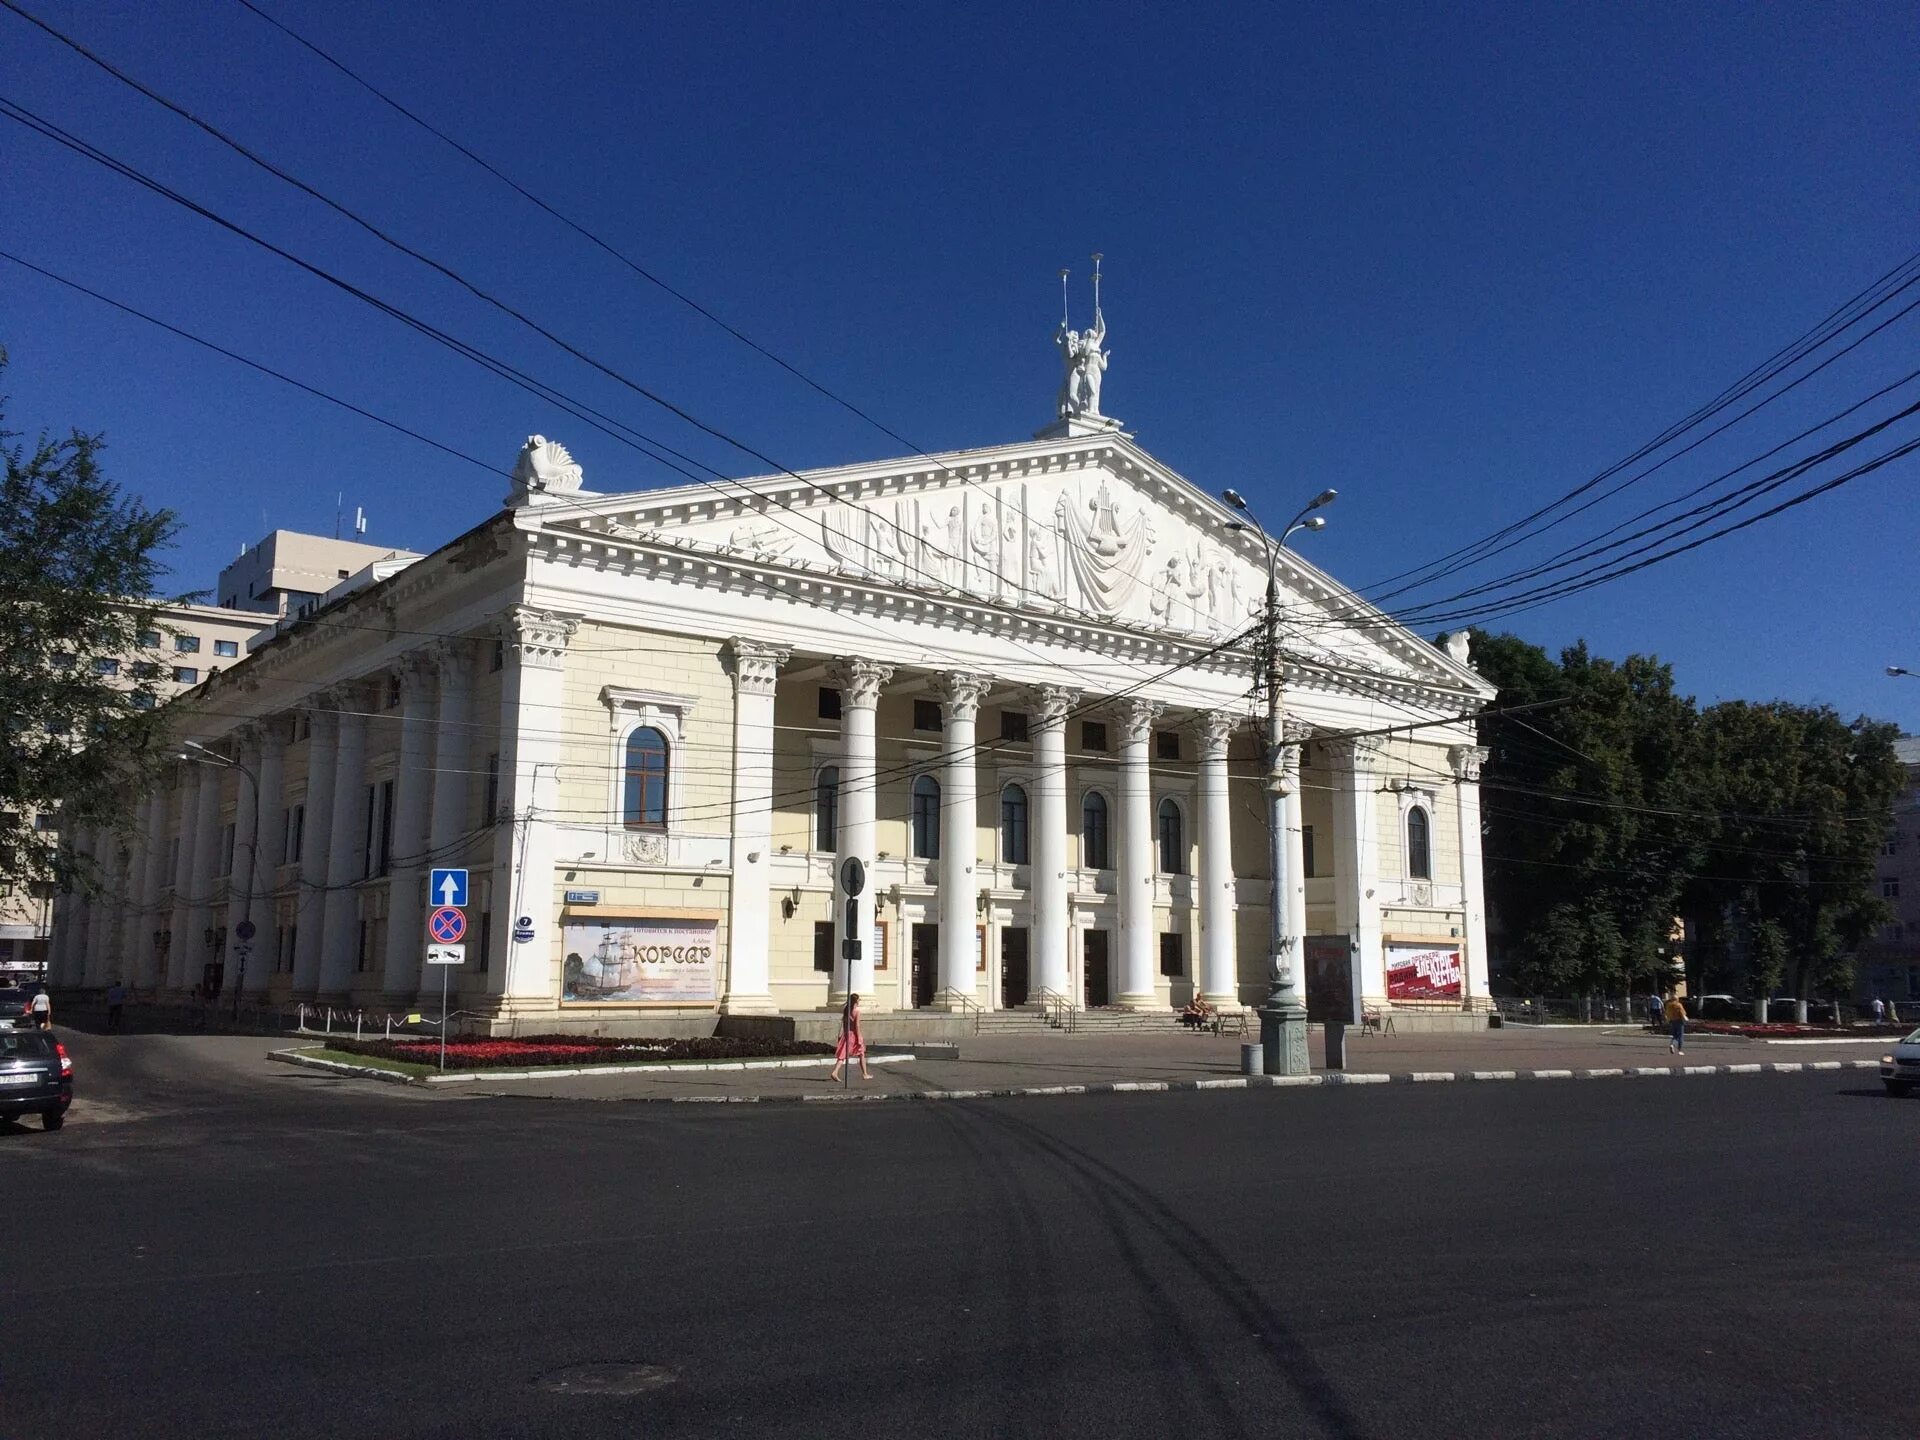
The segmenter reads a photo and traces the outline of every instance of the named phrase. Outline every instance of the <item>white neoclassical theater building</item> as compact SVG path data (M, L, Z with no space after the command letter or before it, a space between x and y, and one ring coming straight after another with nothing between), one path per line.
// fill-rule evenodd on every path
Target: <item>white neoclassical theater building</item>
M1270 894L1256 645L1267 552L1231 509L1142 450L1075 381L1073 354L1059 421L1024 443L665 490L594 494L561 447L536 437L523 449L507 508L445 546L293 622L178 703L181 734L228 763L179 764L139 805L131 836L80 836L103 878L96 894L63 901L53 946L55 984L179 993L217 966L227 994L401 1008L439 1000L439 974L424 967L428 867L471 870L466 961L449 975L456 1004L496 1028L636 1031L730 1016L813 1015L855 989L870 1013L1040 1007L1254 1005L1266 994ZM1475 712L1493 696L1461 648L1435 649L1285 549L1279 555L1287 723L1299 780L1284 804L1289 932L1348 954L1367 1005L1469 1014L1486 1006ZM851 906L836 880L851 857L866 873Z

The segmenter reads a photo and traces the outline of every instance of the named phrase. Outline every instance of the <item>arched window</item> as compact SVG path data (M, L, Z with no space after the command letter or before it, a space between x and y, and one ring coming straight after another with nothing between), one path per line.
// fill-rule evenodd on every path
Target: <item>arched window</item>
M1431 880L1430 817L1425 807L1416 806L1409 809L1406 820L1407 870L1410 879Z
M669 752L667 739L662 732L648 725L633 730L627 742L625 756L623 815L625 825L630 828L664 828L666 823Z
M1184 838L1183 818L1176 802L1171 798L1166 798L1159 805L1158 816L1159 870L1168 874L1185 874L1187 866L1187 850Z
M836 766L825 766L818 773L816 783L815 806L814 849L821 851L836 851L838 846L838 820L839 774Z
M1111 855L1109 835L1109 814L1107 802L1100 793L1089 791L1083 801L1082 826L1082 850L1081 863L1085 868L1100 869L1111 868Z
M911 820L911 852L914 857L931 860L939 857L941 789L938 781L928 774L915 778L912 789Z
M1026 791L1020 785L1010 784L1003 789L1001 800L1001 846L1003 863L1019 865L1028 863L1028 799Z

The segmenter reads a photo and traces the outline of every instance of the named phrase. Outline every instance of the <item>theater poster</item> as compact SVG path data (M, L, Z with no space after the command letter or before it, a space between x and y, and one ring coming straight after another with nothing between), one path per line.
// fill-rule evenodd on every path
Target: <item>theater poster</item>
M710 1004L718 998L717 922L711 919L575 918L563 924L564 960L562 1001L570 1003L661 1004Z
M1450 944L1390 942L1386 946L1385 970L1387 995L1390 1000L1458 999L1463 993L1462 969L1459 946Z

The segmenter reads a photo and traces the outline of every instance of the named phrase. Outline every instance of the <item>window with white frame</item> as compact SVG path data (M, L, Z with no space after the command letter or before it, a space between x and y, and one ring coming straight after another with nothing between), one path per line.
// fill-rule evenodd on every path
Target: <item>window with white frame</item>
M838 766L826 765L819 770L816 777L814 801L814 850L830 852L836 851L838 846L839 773Z
M1008 784L1003 789L1001 799L1001 859L1004 864L1023 865L1029 863L1029 812L1028 797L1025 788L1018 784Z
M939 857L941 790L938 780L931 776L922 774L914 779L911 798L911 834L912 854L915 858L933 860Z
M667 830L671 827L679 793L674 770L676 752L683 742L684 725L694 706L694 698L655 691L606 686L600 696L609 709L612 746L609 809L621 825L630 830Z
M1413 805L1407 810L1405 821L1406 855L1406 871L1408 878L1418 880L1432 879L1431 847L1431 819L1429 810L1423 805Z
M1081 823L1082 867L1093 869L1111 869L1110 812L1106 797L1097 791L1089 791L1083 799Z
M1168 874L1186 874L1188 866L1188 857L1184 831L1184 818L1177 801L1168 796L1161 801L1157 811L1159 864L1160 872Z
M665 828L667 820L667 794L670 756L668 739L658 728L643 725L634 729L628 737L625 749L622 812L623 823L629 828Z

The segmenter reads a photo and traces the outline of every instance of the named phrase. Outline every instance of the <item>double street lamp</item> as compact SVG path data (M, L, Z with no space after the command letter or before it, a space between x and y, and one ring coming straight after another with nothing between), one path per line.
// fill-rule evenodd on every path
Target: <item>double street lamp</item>
M1264 1074L1273 1075L1304 1075L1312 1071L1306 1036L1307 1018L1296 963L1303 939L1290 931L1284 802L1294 786L1286 767L1283 703L1283 672L1280 649L1278 559L1291 536L1299 530L1317 531L1325 527L1325 517L1313 513L1338 498L1335 489L1324 490L1303 507L1274 540L1237 490L1226 489L1221 497L1247 519L1229 523L1229 530L1257 533L1266 548L1268 577L1263 613L1263 655L1267 729L1267 816L1271 875L1269 993L1260 1011Z
M259 827L261 798L258 778L253 769L240 760L225 755L189 738L175 757L180 761L206 765L213 768L235 770L245 776L252 788L254 813L253 839L249 847L247 882L241 917L242 922L250 921L253 898L258 890L258 856L260 845ZM247 960L252 946L252 935L238 936L236 927L237 972L233 989L232 1015L236 1017L244 983ZM207 937L209 947L213 944L214 932L209 926Z

